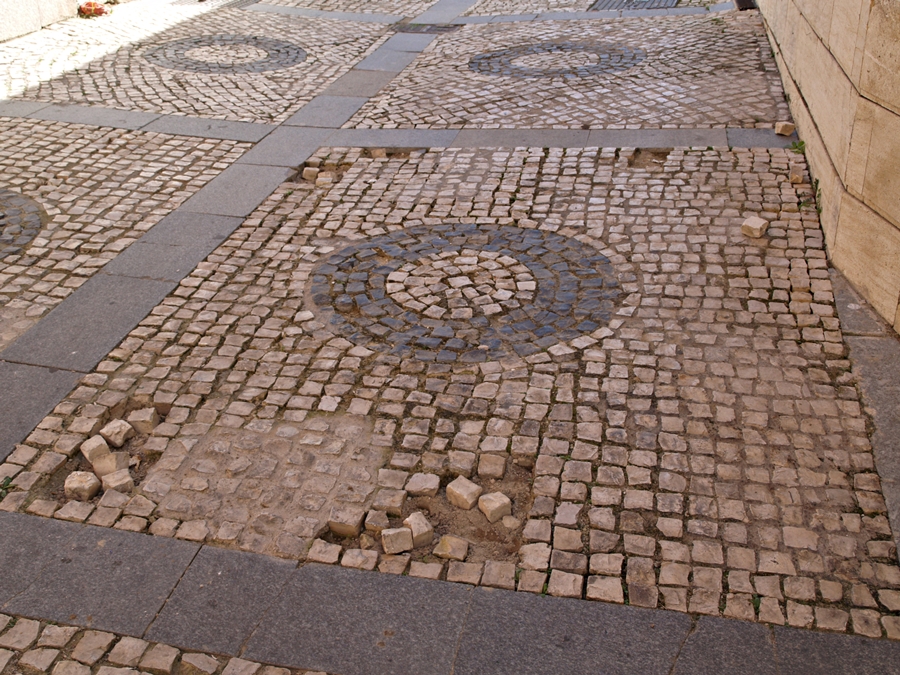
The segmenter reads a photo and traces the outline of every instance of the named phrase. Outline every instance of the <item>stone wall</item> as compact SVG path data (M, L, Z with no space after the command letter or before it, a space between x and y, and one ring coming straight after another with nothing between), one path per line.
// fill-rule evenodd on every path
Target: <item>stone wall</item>
M900 332L900 0L757 0L765 20L800 134L805 141L813 175L819 182L822 223L831 260L894 328Z
M55 22L75 16L77 12L78 0L0 0L0 41L8 40L40 29Z

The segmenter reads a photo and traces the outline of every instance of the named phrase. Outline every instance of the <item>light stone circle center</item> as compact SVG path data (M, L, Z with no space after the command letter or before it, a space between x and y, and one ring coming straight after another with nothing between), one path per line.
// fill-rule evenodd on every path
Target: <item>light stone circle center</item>
M470 319L477 314L489 317L517 308L533 300L537 282L527 267L512 257L495 252L465 249L460 252L444 252L427 256L418 264L407 264L387 276L386 291L398 305L433 319Z

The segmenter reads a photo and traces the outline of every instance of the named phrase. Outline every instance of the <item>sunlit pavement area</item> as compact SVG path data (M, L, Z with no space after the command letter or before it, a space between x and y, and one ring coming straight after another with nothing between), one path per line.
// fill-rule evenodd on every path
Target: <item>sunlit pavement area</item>
M287 675L291 673L748 673L900 673L900 568L897 563L900 342L829 264L801 141L774 131L791 117L759 14L726 3L538 0L231 1L133 0L93 19L73 19L0 44L0 550L0 672L63 675ZM769 223L761 238L741 231L751 216Z

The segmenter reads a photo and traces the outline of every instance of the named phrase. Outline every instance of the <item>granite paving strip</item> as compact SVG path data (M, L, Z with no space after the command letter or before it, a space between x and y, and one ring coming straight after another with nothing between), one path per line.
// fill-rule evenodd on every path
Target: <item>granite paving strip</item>
M269 167L297 167L309 158L329 138L330 132L324 129L292 126L281 126L242 156L232 168L254 165ZM269 192L261 191L253 195L251 199L246 200L246 205L254 207L274 189L275 184L266 183ZM249 207L244 215L248 214L253 209ZM273 180L278 173L272 173Z
M710 617L702 617L697 619L693 629L681 648L672 675L745 675L750 668L755 675L777 675L779 669L772 631L768 627Z
M314 98L296 113L284 122L282 126L298 126L311 127L338 128L346 122L367 102L368 98L361 96L344 96L323 94Z
M245 164L235 164L229 167L183 205L180 210L187 212L226 216L247 216L280 184L290 176L292 172L283 166L272 166Z
M0 389L0 409L3 413L0 429L0 460L5 459L13 450L58 403L71 391L83 374L77 371L49 368L0 360L0 381L3 385Z
M194 650L237 656L243 644L290 580L296 566L295 562L250 553L231 551L205 546L200 551L144 636L148 639Z
M69 525L77 533L66 545L53 547L46 565L33 581L2 606L2 611L32 618L40 618L136 636L143 635L200 549L198 544L184 541L146 537L111 529L87 526ZM49 541L44 544L45 551L53 544ZM10 515L2 514L4 521Z
M854 636L832 635L782 627L773 628L777 662L780 675L843 675L850 673L857 675L897 675L900 671L900 656L896 650L896 643L867 639Z
M614 605L581 603L577 601L479 588L474 592L453 671L454 675L477 675L485 672L494 675L629 675L637 672L649 675L662 675L670 673L682 643L691 630L690 617Z
M157 119L160 115L153 113L121 110L101 107L78 105L60 105L52 104L28 115L32 119L73 123L104 127L109 127L134 130L144 127Z

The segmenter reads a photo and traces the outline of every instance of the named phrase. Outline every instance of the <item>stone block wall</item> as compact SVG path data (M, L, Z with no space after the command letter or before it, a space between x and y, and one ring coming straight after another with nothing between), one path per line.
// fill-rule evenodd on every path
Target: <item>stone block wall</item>
M807 154L814 176L819 182L822 223L831 260L881 314L900 333L900 0L758 0L801 137L806 142Z
M77 12L78 0L0 0L0 41L8 40L40 29L58 21L75 16Z

